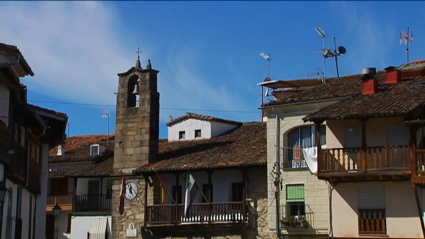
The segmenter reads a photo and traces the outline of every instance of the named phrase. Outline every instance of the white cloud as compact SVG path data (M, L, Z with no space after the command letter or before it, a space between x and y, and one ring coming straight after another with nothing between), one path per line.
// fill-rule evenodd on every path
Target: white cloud
M338 13L343 21L344 27L346 34L350 36L351 45L346 47L348 50L347 55L344 55L344 60L350 63L352 72L360 72L363 67L377 67L379 71L384 67L390 66L391 62L388 62L389 56L397 42L398 30L393 26L397 25L388 18L380 18L372 11L369 9L376 9L376 4L374 8L368 7L370 3L336 2L332 2L333 10ZM385 11L384 7L379 10ZM350 51L350 49L357 49L354 51ZM364 6L359 8L358 6Z
M34 71L36 76L24 78L23 82L33 91L59 98L62 101L94 104L115 105L116 99L113 93L117 91L118 81L117 73L124 72L134 65L136 58L132 43L138 41L147 42L140 39L139 33L125 37L120 37L120 32L126 32L125 26L120 26L120 18L114 10L106 7L104 3L95 1L80 1L76 2L37 2L27 3L17 2L1 3L2 12L0 19L1 42L18 46ZM256 110L248 105L243 98L245 89L234 89L230 84L218 83L228 81L227 76L223 74L220 79L212 78L213 72L203 72L199 70L201 61L209 61L201 54L202 46L184 41L169 40L172 44L162 45L139 45L143 51L141 58L143 68L149 58L153 56L152 63L154 68L160 70L159 81L159 89L161 96L161 107L187 109ZM161 119L167 121L170 115L179 116L190 110L173 111L161 110ZM238 114L233 114L230 118L241 120L251 115ZM229 113L206 112L217 116L229 115Z
M28 85L30 90L46 94L46 89L50 90L48 94L61 98L65 101L69 101L99 104L115 104L115 97L113 93L117 89L118 73L125 71L135 62L129 62L129 59L135 59L135 55L119 45L118 32L113 28L112 19L116 20L113 12L106 8L99 2L45 2L27 3L15 2L1 5L3 10L0 19L4 24L0 24L0 31L2 35L1 42L18 46L35 73L34 77L24 78L23 82Z

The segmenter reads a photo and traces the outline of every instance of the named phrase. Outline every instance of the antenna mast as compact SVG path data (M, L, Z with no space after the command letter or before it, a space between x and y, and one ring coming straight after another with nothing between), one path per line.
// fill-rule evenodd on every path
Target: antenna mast
M109 144L109 120L110 114L109 110L101 110L103 114L102 113L102 118L107 118L107 148Z
M339 78L339 74L338 59L338 54L335 54L335 61L337 74L337 78ZM335 52L337 48L336 45L336 39L334 36L334 42Z
M322 36L323 46L322 50L324 51L325 49L325 41L326 41L325 39L326 35L324 31L320 28L319 27L314 30L316 30L318 34ZM323 80L325 83L326 75L326 63L325 61L326 59L323 55Z
M269 53L268 55L264 53L260 53L261 56L268 61L268 68L267 77L271 78L270 77L270 68L271 56Z
M400 44L402 44L403 40L406 46L406 53L407 63L411 62L410 61L409 56L409 47L411 42L412 44L413 40L413 33L410 29L409 26L405 32L400 32Z

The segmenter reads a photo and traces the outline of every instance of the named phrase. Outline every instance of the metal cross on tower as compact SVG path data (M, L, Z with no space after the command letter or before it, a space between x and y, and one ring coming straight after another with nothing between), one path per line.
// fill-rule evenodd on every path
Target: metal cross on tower
M140 60L140 53L142 53L142 50L141 52L139 46L138 49L136 52L136 53L138 56L138 60Z

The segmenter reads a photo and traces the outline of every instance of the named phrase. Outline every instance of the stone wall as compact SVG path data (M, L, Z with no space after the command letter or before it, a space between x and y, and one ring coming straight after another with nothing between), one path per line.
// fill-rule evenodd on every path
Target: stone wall
M157 91L157 75L158 71L150 69L150 62L148 69L142 69L138 59L135 66L125 73L119 74L119 83L117 99L117 109L113 171L114 175L119 175L123 174L127 175L127 181L134 181L138 186L138 194L136 198L132 200L125 199L124 214L119 214L119 207L121 184L121 179L114 180L112 188L113 192L112 205L112 230L114 239L120 239L127 238L125 234L130 223L134 224L135 228L138 228L138 234L137 238L141 238L141 231L140 229L143 224L145 200L145 181L142 176L136 177L131 175L133 170L156 160L158 152L159 130L159 94ZM136 95L132 93L137 82L139 86L139 103L136 107ZM153 193L148 191L148 203L153 204Z

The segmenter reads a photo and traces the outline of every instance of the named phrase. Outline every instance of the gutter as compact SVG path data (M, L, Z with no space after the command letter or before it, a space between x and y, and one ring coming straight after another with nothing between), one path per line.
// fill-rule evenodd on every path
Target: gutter
M294 103L284 104L278 104L266 106L258 108L259 109L272 109L277 106L281 106L281 107L285 106L300 105L316 103L327 102L333 101L337 101L347 99L352 97L350 96L346 97L344 97L329 99L319 100L303 102Z

